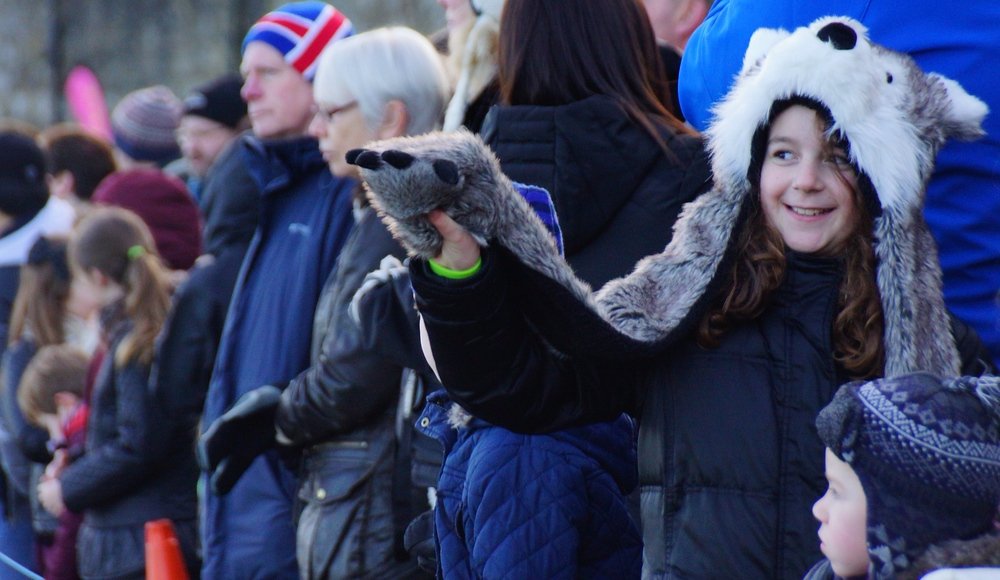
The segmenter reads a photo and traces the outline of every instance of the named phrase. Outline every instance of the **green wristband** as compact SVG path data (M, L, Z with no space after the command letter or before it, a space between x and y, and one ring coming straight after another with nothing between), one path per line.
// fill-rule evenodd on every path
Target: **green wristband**
M482 257L477 259L474 265L469 268L462 270L456 270L445 267L431 259L428 260L429 265L432 272L441 277L454 280L466 279L476 274L482 268Z

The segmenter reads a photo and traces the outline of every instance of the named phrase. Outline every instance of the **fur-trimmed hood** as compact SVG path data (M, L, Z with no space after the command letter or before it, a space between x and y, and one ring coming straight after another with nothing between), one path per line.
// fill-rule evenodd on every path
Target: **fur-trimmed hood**
M920 71L909 57L872 44L863 25L847 17L826 17L793 32L758 30L750 44L745 66L728 98L717 107L716 120L708 134L716 180L713 189L686 206L674 228L674 238L664 251L640 261L631 275L611 282L594 294L576 277L554 249L550 237L500 170L496 159L477 137L467 133L439 134L377 142L349 154L349 161L359 165L374 205L412 255L428 258L437 255L442 241L425 214L440 207L484 244L495 242L516 256L527 270L551 282L585 308L564 320L577 337L640 348L663 347L690 330L714 298L725 264L733 252L733 235L751 200L748 173L752 135L767 122L772 103L796 95L817 100L831 112L834 128L848 140L853 163L872 181L881 207L874 229L877 280L885 322L886 376L924 369L948 377L959 373L959 362L941 292L941 277L936 250L921 213L925 188L935 154L948 137L971 138L981 134L980 123L988 108L951 80Z
M1000 578L1000 534L992 533L969 540L955 540L931 547L909 568L896 575L896 580L913 580L920 578L939 580L969 578L988 578L984 569L993 568L992 573ZM968 569L978 570L980 575L971 575L963 576L963 571L972 571ZM933 571L939 572L926 576Z

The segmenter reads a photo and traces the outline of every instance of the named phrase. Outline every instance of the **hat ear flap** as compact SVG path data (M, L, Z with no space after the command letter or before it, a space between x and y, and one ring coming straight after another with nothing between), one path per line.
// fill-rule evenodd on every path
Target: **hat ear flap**
M944 88L948 96L947 100L949 105L941 121L946 136L964 140L971 140L983 136L985 133L982 127L982 121L990 109L984 102L968 93L960 84L953 80L936 73L931 73L927 75L931 82L937 83Z
M741 72L745 72L757 65L763 59L773 46L790 35L788 31L784 29L771 29L761 28L754 32L749 41L747 49L745 53Z

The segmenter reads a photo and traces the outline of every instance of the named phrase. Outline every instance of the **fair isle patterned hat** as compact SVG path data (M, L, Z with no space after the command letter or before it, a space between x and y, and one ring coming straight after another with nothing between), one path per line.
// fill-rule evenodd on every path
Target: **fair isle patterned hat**
M286 62L299 72L309 81L313 79L320 54L329 43L352 35L355 31L350 21L344 14L325 2L313 1L303 1L286 4L260 18L247 32L242 45L241 52L245 50L250 42L259 41L267 43L282 54Z
M929 373L913 373L894 378L845 384L816 420L819 434L826 446L856 471L864 489L868 506L868 552L877 578L890 578L913 564L931 546L949 540L969 540L991 531L1000 501L1000 377L988 376L943 380Z

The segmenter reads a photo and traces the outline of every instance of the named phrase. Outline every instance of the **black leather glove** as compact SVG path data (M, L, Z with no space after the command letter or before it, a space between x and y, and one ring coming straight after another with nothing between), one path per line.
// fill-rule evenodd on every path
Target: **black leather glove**
M240 397L229 411L214 421L200 439L198 446L198 459L203 470L210 474L210 488L218 495L224 495L229 492L257 456L276 445L275 417L282 392L276 386L266 385L249 392Z
M432 509L422 513L412 521L407 527L404 534L404 546L410 555L416 558L419 568L432 574L437 574L437 560L434 530L434 513Z

